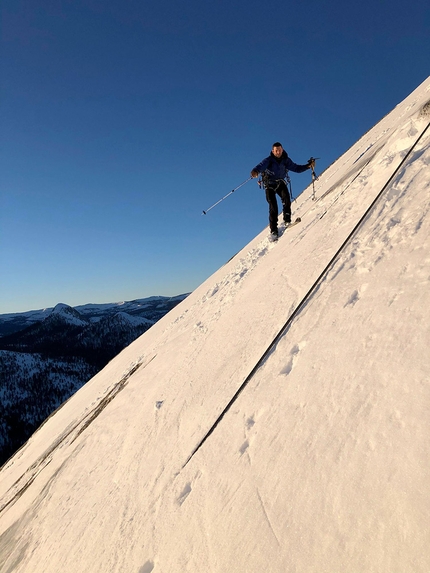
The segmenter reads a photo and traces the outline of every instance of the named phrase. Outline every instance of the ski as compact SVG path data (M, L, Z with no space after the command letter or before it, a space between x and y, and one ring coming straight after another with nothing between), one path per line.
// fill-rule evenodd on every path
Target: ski
M301 218L299 217L297 217L294 221L285 225L283 232L288 229L292 227L301 222Z
M279 229L278 234L277 236L271 233L269 235L269 241L272 242L276 242L284 233L284 232L297 224L301 222L301 218L297 217L294 221L285 225L282 225Z

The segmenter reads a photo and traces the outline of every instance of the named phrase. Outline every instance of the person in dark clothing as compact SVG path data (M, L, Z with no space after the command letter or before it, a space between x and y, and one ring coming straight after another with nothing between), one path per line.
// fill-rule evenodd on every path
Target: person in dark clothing
M311 159L304 165L298 165L291 160L279 142L275 142L272 147L271 154L260 162L251 172L251 177L255 178L262 173L262 179L266 194L266 199L269 205L269 222L271 234L276 238L278 235L278 204L276 195L280 196L283 207L283 219L287 226L291 221L291 201L285 178L290 170L297 173L301 173L312 168L313 164Z

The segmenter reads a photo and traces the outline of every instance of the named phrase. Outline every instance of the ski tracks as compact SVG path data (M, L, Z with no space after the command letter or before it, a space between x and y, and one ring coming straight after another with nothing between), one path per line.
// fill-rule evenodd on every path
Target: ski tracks
M188 308L169 325L163 333L166 337L170 330L182 322L184 330L189 328L188 317L198 315L202 319L192 325L193 332L191 342L195 342L200 336L205 335L208 331L210 323L218 320L222 313L234 303L237 294L253 271L264 257L275 245L270 243L268 238L258 240L256 244L237 260L235 255L227 264L231 267L225 275L225 266L221 269L222 278L217 280L218 273L213 275L213 282L196 300L192 306Z

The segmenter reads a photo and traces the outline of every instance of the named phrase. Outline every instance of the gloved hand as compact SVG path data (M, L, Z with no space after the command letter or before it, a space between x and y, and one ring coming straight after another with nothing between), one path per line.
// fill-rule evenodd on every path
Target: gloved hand
M253 169L251 172L251 177L254 178L258 177L258 171L257 171Z
M315 167L315 160L312 156L308 161L307 165L309 169L314 169Z

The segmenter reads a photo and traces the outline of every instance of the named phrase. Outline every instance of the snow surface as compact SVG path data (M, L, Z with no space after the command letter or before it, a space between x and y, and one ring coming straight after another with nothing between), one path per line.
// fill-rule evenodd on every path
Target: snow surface
M269 243L267 229L94 377L34 434L27 444L5 465L0 475L0 569L1 573L150 572L342 573L375 572L422 573L430 571L429 375L430 371L430 144L430 77L321 175L316 184L316 201L312 201L312 187L307 188L292 206L303 222L286 231L277 243Z

